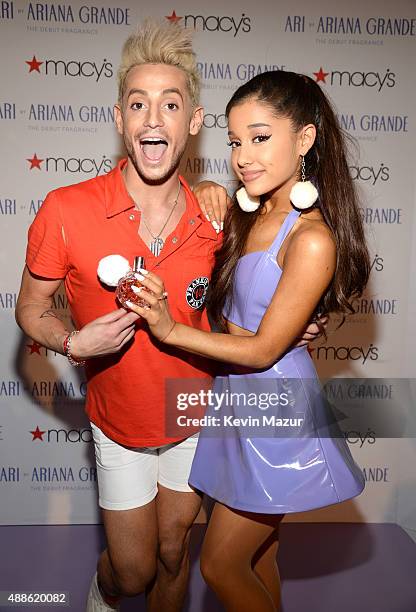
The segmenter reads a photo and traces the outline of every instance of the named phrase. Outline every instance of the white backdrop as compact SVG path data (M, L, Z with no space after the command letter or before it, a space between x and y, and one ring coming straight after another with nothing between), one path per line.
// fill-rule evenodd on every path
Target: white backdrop
M287 3L231 1L226 4L215 0L199 9L194 2L178 1L171 5L154 0L152 16L175 19L195 32L195 46L202 78L202 101L206 110L205 127L183 158L183 172L192 184L206 176L233 189L223 110L233 90L256 73L271 69L295 70L315 78L335 104L342 126L355 138L358 146L351 154L351 172L359 188L372 261L371 281L364 297L355 304L357 312L340 330L331 333L326 344L318 343L312 354L322 376L355 379L334 385L334 398L344 397L341 406L361 407L363 392L374 416L346 433L352 452L366 473L367 485L364 494L354 501L317 512L293 516L290 520L393 521L416 531L415 438L400 436L415 403L414 388L405 381L414 376L416 249L411 239L415 228L415 155L412 139L415 114L414 68L416 23L413 0L399 0L390 6L378 0L341 2L299 0L291 13ZM3 356L0 366L0 524L91 523L98 521L95 474L90 430L83 412L84 382L63 358L22 336L14 322L14 308L24 261L27 230L48 190L108 172L123 152L113 124L112 107L116 97L115 75L123 41L139 21L150 14L131 0L118 3L103 0L94 4L76 0L64 3L0 1L0 16L2 89L0 94L1 156L0 212L1 242L0 330ZM56 298L56 308L67 317L65 295ZM380 428L376 416L382 412L390 421L388 428ZM356 378L362 378L366 386L358 388Z

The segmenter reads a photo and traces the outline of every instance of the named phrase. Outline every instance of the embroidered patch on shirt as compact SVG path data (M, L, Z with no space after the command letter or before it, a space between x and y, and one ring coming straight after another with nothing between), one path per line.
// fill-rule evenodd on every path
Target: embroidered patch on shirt
M201 308L204 303L206 297L209 284L209 280L206 276L201 276L191 281L186 290L186 300L189 306L196 310L197 309Z

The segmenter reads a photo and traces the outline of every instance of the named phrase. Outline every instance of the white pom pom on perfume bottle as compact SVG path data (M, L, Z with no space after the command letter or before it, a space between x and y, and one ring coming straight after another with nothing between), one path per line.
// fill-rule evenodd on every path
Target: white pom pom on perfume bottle
M311 207L317 200L319 195L317 190L315 186L309 181L299 181L294 184L290 192L290 200L294 206L298 209L303 210Z
M131 269L128 260L120 255L116 254L103 257L99 262L97 270L97 274L100 280L107 286L116 287L120 279L128 273Z
M241 187L236 193L236 197L239 205L242 210L246 212L253 212L259 208L260 204L260 197L255 197L249 196L245 188L246 187Z

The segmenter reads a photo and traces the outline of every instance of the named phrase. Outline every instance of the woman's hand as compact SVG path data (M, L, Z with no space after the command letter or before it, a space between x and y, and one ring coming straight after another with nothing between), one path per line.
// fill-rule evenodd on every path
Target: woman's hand
M126 302L126 306L131 310L142 317L147 321L150 331L158 340L163 342L174 328L175 322L170 313L167 302L168 295L165 289L163 281L160 277L153 273L146 270L140 269L136 276L138 280L138 285L133 289L138 296L146 303L146 306L140 306L131 302Z
M319 338L326 332L328 325L329 320L329 316L322 316L318 315L317 320L323 328L323 329L319 326L317 322L311 321L308 324L302 331L300 335L296 339L296 343L292 346L296 347L300 347L310 343Z
M225 188L212 181L202 181L193 187L193 192L197 199L202 212L206 215L207 220L211 222L216 232L218 233L223 230L223 225L226 212L231 203L231 201Z

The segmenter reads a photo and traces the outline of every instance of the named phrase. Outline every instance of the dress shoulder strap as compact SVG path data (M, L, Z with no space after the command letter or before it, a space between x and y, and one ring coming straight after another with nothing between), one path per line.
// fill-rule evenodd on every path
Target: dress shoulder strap
M300 211L293 209L286 217L277 234L272 244L267 251L276 256L283 242L293 227L301 213Z

